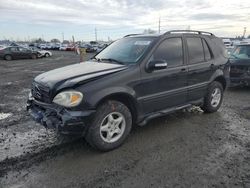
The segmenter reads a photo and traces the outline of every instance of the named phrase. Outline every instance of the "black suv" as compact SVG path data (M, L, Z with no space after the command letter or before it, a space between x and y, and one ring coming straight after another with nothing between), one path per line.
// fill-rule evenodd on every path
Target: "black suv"
M107 151L115 148L121 145L130 133L133 124L144 125L151 119L160 116L195 105L201 106L204 111L209 113L217 111L221 105L224 91L227 86L229 71L227 52L221 40L210 33L198 31L182 31L178 30L159 35L129 35L111 44L89 61L68 66L44 73L36 77L33 82L31 91L27 105L27 109L36 121L49 128L54 128L62 133L80 134L85 136L86 140L94 147L100 150Z

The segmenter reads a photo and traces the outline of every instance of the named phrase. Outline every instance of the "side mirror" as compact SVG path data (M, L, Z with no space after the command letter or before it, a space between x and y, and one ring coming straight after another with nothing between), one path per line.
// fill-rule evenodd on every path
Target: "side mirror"
M151 71L166 69L168 65L166 61L164 60L153 60L148 63L146 68L148 72L153 72Z

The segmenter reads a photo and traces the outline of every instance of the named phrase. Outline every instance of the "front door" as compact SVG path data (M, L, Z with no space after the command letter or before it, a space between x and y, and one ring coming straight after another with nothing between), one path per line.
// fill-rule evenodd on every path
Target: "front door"
M159 45L153 53L149 61L163 60L167 62L167 68L162 70L156 70L148 73L145 69L145 65L142 65L141 70L142 70L141 79L141 85L144 91L143 96L139 99L143 106L144 113L150 113L166 109L175 106L185 104L187 101L187 68L184 62L183 43L182 37L175 37L171 38L168 38L163 41Z

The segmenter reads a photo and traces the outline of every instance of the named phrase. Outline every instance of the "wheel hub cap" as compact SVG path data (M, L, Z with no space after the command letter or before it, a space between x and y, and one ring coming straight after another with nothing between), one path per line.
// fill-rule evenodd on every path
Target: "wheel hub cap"
M211 104L213 107L217 107L219 104L221 100L221 90L219 88L215 88L212 94L211 100Z
M109 114L103 119L103 120L101 124L100 131L100 135L102 139L106 142L111 143L115 142L121 138L125 130L126 124L124 115L118 112L113 112Z

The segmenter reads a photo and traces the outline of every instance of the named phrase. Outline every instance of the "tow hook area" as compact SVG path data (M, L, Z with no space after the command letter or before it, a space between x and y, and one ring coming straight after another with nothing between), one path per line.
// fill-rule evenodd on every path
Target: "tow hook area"
M27 103L27 109L30 114L35 121L40 124L49 129L54 129L59 132L65 134L81 134L85 131L86 127L86 123L89 119L91 115L96 111L94 110L76 111L72 111L61 107L48 104L42 104L33 100L29 100Z

